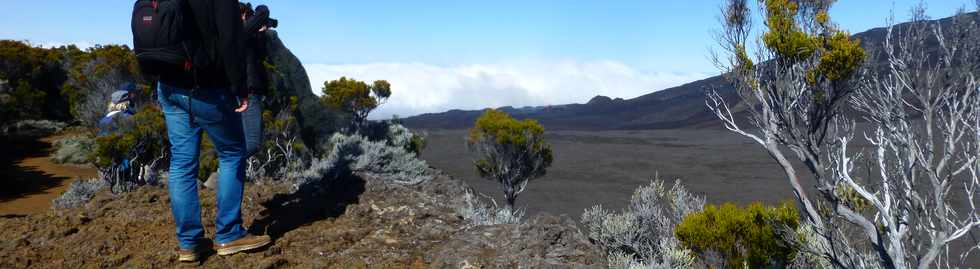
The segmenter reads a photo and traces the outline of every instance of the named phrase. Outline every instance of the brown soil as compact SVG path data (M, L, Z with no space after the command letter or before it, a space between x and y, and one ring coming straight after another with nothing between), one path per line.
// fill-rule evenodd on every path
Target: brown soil
M51 201L65 191L72 181L78 178L94 178L98 172L92 167L54 164L49 156L52 149L52 142L59 138L58 135L41 139L30 139L6 141L3 155L0 159L0 183L4 187L0 191L0 216L9 215L22 215L46 212L51 206Z

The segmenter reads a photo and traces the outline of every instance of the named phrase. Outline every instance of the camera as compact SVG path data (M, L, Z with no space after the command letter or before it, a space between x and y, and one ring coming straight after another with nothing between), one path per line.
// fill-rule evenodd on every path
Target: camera
M259 5L253 9L251 3L239 3L239 8L244 20L254 20L254 24L250 23L250 24L260 26L264 26L268 28L277 28L279 25L279 21L270 17L270 11L267 5Z
M264 25L269 28L277 28L279 24L278 20L277 19L269 18L267 19Z

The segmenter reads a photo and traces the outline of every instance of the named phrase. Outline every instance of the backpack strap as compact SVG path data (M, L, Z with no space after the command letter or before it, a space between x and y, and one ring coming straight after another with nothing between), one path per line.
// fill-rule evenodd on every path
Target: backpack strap
M187 106L190 124L191 123L193 126L194 122L193 103L192 103L197 91L200 87L197 71L194 69L193 58L188 47L186 42L182 42L182 46L187 56L184 63L184 70L192 74L193 81L193 85L191 89L189 89L190 93L188 100L188 106Z

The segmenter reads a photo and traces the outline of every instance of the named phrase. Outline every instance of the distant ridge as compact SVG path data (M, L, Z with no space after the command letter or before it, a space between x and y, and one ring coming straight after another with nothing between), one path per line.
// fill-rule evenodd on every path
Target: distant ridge
M707 108L705 104L706 93L716 89L738 112L736 103L738 98L731 85L721 76L712 77L630 99L614 99L604 96L596 96L585 104L572 104L552 106L515 108L511 107L499 108L519 119L529 118L537 120L549 129L570 130L621 130L656 129L721 128L720 122ZM405 125L412 128L433 129L462 129L470 127L483 110L451 110L446 112L424 114L402 119ZM853 35L869 52L881 47L887 32L887 28L876 28ZM975 12L964 14L978 21L980 16ZM953 17L939 19L943 25L948 25ZM883 63L882 58L872 58L875 63Z

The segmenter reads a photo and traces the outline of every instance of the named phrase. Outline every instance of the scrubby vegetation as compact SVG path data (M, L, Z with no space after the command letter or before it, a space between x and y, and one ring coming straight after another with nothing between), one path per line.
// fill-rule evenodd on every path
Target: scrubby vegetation
M663 268L782 268L799 261L794 243L785 241L783 237L786 231L792 231L800 227L796 208L787 203L777 207L767 207L757 202L743 208L729 203L719 206L705 204L705 199L691 193L677 181L671 186L658 179L637 189L631 198L628 206L620 212L612 212L598 205L586 210L581 221L590 240L605 253L609 267L614 269Z
M23 42L8 40L0 40L0 122L9 123L19 120L30 119L35 120L46 119L56 121L67 121L71 119L66 99L62 95L60 91L67 78L67 72L63 67L68 57L78 53L78 49L74 47L65 47L54 49L43 49Z
M386 126L390 124L385 135L377 140L372 140L359 134L334 134L326 146L325 155L321 158L314 159L309 168L302 172L292 173L291 177L296 179L296 188L300 189L304 185L318 182L319 180L335 178L346 173L362 173L376 177L399 184L414 185L430 180L432 176L428 171L429 167L425 161L418 158L416 154L407 149L415 135L400 125L391 123L378 123Z
M15 121L12 123L5 124L0 131L1 135L13 137L35 137L53 134L59 132L67 127L66 123L48 120L23 120L21 121Z
M138 178L138 180L123 180L123 173L112 167L119 167L124 159L134 161L138 164L150 164L161 158L162 150L147 149L167 142L158 140L158 136L146 137L165 129L160 125L152 125L151 114L159 111L148 111L136 118L134 133L118 135L114 137L96 139L96 122L105 114L110 93L124 83L141 83L134 55L126 46L97 46L83 50L71 45L50 49L40 48L24 42L4 40L0 42L0 105L4 134L35 137L53 134L66 127L62 122L67 122L80 126L82 131L56 142L53 158L56 162L78 164L93 163L98 166L111 187L118 192L125 189L123 182L147 181L146 175L151 174L142 166L135 166L125 178ZM148 86L142 84L133 102L150 104L152 94ZM151 130L145 128L159 128Z
M0 105L3 135L36 137L56 133L67 126L61 122L68 122L79 130L72 136L56 142L52 158L58 162L93 165L99 169L101 176L114 192L125 192L142 185L155 184L168 165L168 144L162 115L155 100L155 87L142 80L134 54L127 46L102 45L82 50L73 46L48 49L17 41L0 41ZM266 128L264 149L249 160L248 178L258 181L284 178L288 174L303 170L314 154L309 145L317 139L303 140L300 136L329 137L333 133L308 133L315 130L301 128L298 120L301 106L295 90L279 88L295 83L270 62L265 62L274 82L264 103L266 109L263 118ZM106 112L110 94L125 83L136 83L136 91L131 93L130 107L135 107L135 115L122 121L120 131L99 136L96 123ZM217 169L217 158L205 137L202 147L201 177L205 178ZM326 132L336 129L325 125L323 117L308 116L306 125L317 125ZM323 114L330 115L339 113L327 113L325 108L310 108L305 110L323 110Z
M98 121L105 115L110 94L126 83L142 84L142 80L135 55L127 46L111 45L96 46L85 51L69 51L64 64L68 74L68 79L61 89L61 94L66 98L73 118L83 126L95 129ZM135 105L141 105L153 103L151 86L145 84L140 86L139 92L133 93L136 97L133 101Z
M58 209L66 209L80 206L86 203L99 192L109 188L108 182L102 179L95 178L93 179L78 179L72 182L68 189L63 194L53 201L53 208Z
M156 184L157 179L155 174L169 159L169 144L167 135L165 122L162 112L155 106L145 106L128 120L121 122L120 131L100 136L96 140L95 150L93 160L103 178L108 181L114 192L123 192L131 190L135 187L150 184Z
M581 221L589 238L606 254L610 268L619 269L648 268L694 268L696 254L683 246L675 236L675 227L687 216L701 210L705 203L704 198L692 194L677 181L670 187L659 179L652 181L649 185L638 188L631 197L629 206L620 212L611 212L598 205L585 211Z
M508 206L513 209L518 195L524 191L529 181L543 176L553 160L551 147L544 139L544 128L535 121L530 119L519 121L502 111L489 109L476 121L467 138L467 146L474 156L474 164L481 177L500 183Z
M339 134L335 134L331 141L335 148L341 148L351 153L345 156L351 164L350 168L354 171L372 174L401 184L417 184L427 180L426 170L429 166L422 160L417 158L414 152L407 151L404 145L390 145L384 141L370 141L359 135L350 136Z
M471 191L467 191L463 197L463 203L460 207L456 208L456 213L464 219L468 221L473 225L481 226L484 225L510 224L518 224L524 222L525 212L523 209L513 209L510 207L500 207L494 199L487 197L484 199L479 198ZM490 200L489 204L486 200Z

